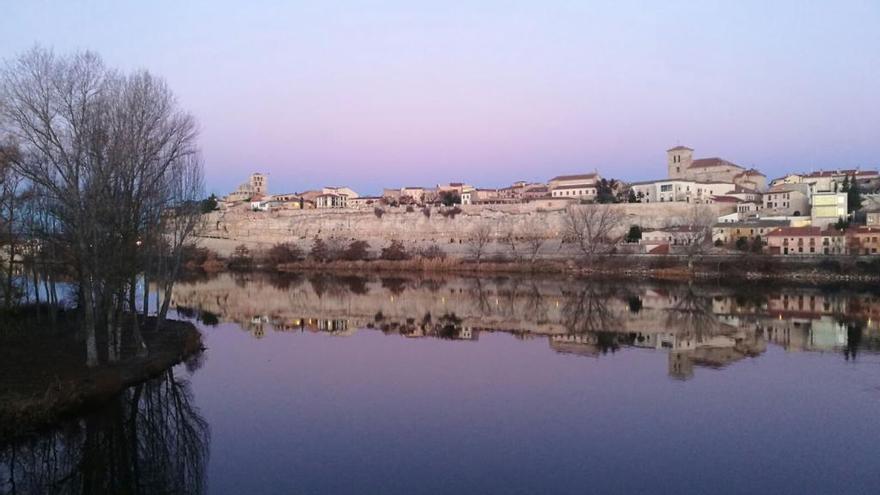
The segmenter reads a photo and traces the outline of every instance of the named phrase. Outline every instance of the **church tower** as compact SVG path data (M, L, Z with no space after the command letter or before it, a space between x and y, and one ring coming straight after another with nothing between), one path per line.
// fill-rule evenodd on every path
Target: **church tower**
M668 178L672 179L685 178L687 177L687 170L691 165L693 161L693 149L683 146L677 146L668 150L667 151Z

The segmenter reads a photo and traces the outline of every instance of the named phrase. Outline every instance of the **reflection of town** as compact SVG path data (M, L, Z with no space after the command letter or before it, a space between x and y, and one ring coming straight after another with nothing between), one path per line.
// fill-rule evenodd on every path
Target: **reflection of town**
M366 328L407 337L430 337L454 340L477 340L482 332L506 332L523 339L546 338L555 352L596 357L626 347L667 351L669 375L688 379L698 366L717 368L765 352L768 343L793 351L833 351L853 360L859 351L880 349L880 295L809 288L794 288L763 291L688 285L653 285L518 277L472 278L424 278L412 276L337 276L317 273L305 275L221 275L211 280L177 284L173 304L182 315L200 318L206 325L232 321L259 338L267 332L317 332L345 336Z

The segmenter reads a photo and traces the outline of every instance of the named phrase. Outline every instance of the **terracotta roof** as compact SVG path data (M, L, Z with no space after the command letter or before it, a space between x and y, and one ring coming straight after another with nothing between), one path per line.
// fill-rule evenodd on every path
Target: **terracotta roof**
M564 175L563 175L552 178L550 181L576 180L582 180L595 179L598 174L596 173L591 173L589 174Z
M696 168L708 168L724 166L731 166L739 168L743 168L732 163L717 157L713 157L709 158L705 158L699 159L694 160L689 168L691 169Z
M738 198L731 196L721 195L723 196L714 196L713 199L715 202L719 202L738 203L742 201Z
M569 186L558 186L553 188L554 190L558 190L579 189L585 189L583 188L591 189L595 189L595 187L593 186L579 185L571 185Z
M843 232L831 230L822 231L821 227L813 226L805 226L803 227L782 227L766 234L769 237L789 237L808 236L812 237L819 236L834 236L843 235Z
M842 175L850 176L854 175L857 176L877 176L878 172L875 170L866 170L847 169L843 170L824 171L812 172L808 174L804 174L803 177L827 177L844 176Z
M694 150L688 147L679 145L679 146L674 147L667 150L669 153L669 151L673 151L686 150L692 151Z
M669 254L670 250L670 247L668 243L660 244L648 250L648 254Z

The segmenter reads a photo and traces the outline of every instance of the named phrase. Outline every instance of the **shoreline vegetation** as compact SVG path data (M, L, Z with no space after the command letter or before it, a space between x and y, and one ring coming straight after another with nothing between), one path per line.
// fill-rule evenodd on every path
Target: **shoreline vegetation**
M252 250L243 245L238 246L230 256L224 257L206 248L195 248L185 253L184 267L190 272L214 273L223 271L244 272L260 271L286 273L309 271L322 271L350 273L413 272L419 273L480 274L551 274L582 277L685 281L700 279L751 280L772 280L815 283L842 281L857 282L880 282L880 259L845 256L822 256L798 258L783 258L754 253L681 255L596 254L590 259L525 259L499 255L478 259L446 256L436 245L418 252L408 252L400 242L394 240L376 256L370 254L368 243L354 240L348 247L332 250L323 241L317 240L311 252L305 253L295 245L282 243L267 249Z
M78 415L104 404L127 388L159 375L179 363L198 357L203 348L200 333L192 323L175 320L165 320L160 329L155 327L155 316L142 321L141 333L150 353L141 352L136 342L129 342L122 348L119 357L112 361L106 360L98 366L87 366L84 357L84 347L75 328L77 323L72 315L62 314L54 328L35 319L36 311L23 314L6 316L26 320L25 324L9 325L0 335L0 426L0 441L26 435L57 424L64 419Z

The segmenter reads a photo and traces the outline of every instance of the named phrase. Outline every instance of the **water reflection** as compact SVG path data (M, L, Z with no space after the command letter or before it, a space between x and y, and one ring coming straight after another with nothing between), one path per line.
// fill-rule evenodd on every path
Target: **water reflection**
M346 336L365 328L408 337L430 337L454 340L477 340L481 332L507 332L522 338L546 338L555 352L585 356L601 356L626 347L652 349L668 353L667 373L678 380L693 377L695 367L720 368L740 360L761 355L770 343L791 351L838 351L847 359L856 359L860 352L880 349L880 298L874 293L803 288L749 289L745 291L708 285L612 283L563 279L508 277L425 277L401 275L361 276L336 276L324 273L288 276L252 274L241 276L225 274L210 280L177 285L173 303L180 312L214 324L220 321L233 322L260 339L266 332L318 332Z
M101 410L44 434L20 439L0 449L0 493L18 494L45 493L70 494L113 493L124 494L196 494L205 492L205 468L208 456L209 436L208 426L193 405L188 382L168 371L159 377L130 388ZM198 366L198 362L189 362L188 367Z

